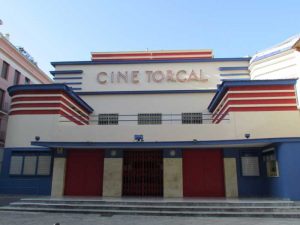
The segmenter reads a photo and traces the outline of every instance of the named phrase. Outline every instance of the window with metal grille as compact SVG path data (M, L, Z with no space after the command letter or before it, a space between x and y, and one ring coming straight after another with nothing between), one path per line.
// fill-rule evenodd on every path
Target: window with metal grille
M162 124L162 114L160 113L139 113L138 116L138 123L139 125L156 124Z
M5 79L9 78L8 77L9 65L7 62L3 61L3 63L1 73L1 77Z
M255 156L243 156L242 158L241 156L242 172L242 176L260 176L259 163L259 157Z
M182 113L182 124L202 124L203 120L202 122L202 113Z
M276 158L275 151L271 151L264 155L264 161L266 162L267 176L270 177L279 177L279 172L278 163Z
M18 153L16 154L11 156L10 167L9 174L12 175L36 176L38 175L41 176L49 176L51 172L51 156L44 153L45 154L35 153Z
M98 117L98 124L101 125L118 125L119 118L119 114L115 113L111 114L99 114Z

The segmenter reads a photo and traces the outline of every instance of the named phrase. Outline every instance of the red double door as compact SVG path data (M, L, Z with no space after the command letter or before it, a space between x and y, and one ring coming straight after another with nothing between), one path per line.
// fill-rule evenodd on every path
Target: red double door
M99 150L70 150L68 154L67 161L66 173L65 184L65 195L80 196L102 196L103 173L104 155L103 151Z
M222 151L219 149L209 149L205 150L201 149L193 150L183 150L183 193L184 197L224 197L225 193L224 180L223 157Z

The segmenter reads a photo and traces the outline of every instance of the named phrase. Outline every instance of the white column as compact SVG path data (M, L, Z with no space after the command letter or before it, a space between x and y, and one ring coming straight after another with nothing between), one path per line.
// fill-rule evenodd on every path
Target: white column
M226 197L231 198L238 197L238 186L237 175L236 162L236 158L224 158L224 167L225 183Z
M164 158L163 165L163 173L164 197L183 197L183 185L182 164L182 158Z
M123 162L123 158L104 158L104 165L103 186L103 197L121 197L122 195L122 182Z
M53 170L52 179L52 183L51 196L54 197L62 197L64 194L65 179L66 163L66 158L62 157L55 157L54 160Z

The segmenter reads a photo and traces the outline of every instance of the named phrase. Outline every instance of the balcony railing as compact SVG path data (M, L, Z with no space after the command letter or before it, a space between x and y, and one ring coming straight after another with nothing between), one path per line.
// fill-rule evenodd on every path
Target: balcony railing
M179 124L186 125L190 124L194 125L209 124L213 124L212 114L208 113L202 113L200 117L193 116L189 118L190 117L183 116L183 114L172 113L166 114L162 114L156 113L162 116L150 118L148 119L144 117L142 121L138 114L114 114L115 116L110 118L108 116L106 122L103 118L99 118L99 115L90 115L89 120L89 125L153 125L174 124ZM61 115L60 123L61 122L67 123L72 122ZM224 122L229 122L229 116L228 114L221 120ZM107 116L111 114L106 114ZM142 114L145 115L145 113ZM75 118L77 117L72 117Z

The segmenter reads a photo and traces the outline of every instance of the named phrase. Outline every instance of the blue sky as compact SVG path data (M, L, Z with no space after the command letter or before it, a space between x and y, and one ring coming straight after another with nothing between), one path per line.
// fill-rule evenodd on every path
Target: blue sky
M300 17L300 0L294 0L254 0L250 1L234 0L211 0L207 1L195 0L71 0L52 0L48 1L30 0L0 0L0 19L4 22L0 27L0 33L9 33L11 42L18 46L23 46L34 58L38 63L39 67L49 74L49 70L53 70L50 61L90 60L90 52L99 51L163 50L180 49L213 49L215 57L237 57L251 55L258 51L269 47L295 34L300 33L299 25Z

